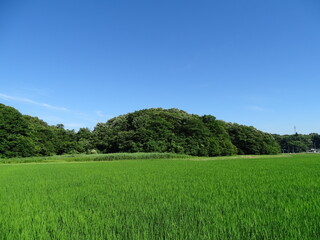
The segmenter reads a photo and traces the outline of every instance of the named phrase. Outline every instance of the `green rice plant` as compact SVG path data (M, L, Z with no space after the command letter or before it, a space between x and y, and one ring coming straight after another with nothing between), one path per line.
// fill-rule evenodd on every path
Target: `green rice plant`
M284 239L311 240L320 238L320 155L311 154L254 158L197 158L137 160L76 162L57 161L34 164L0 164L0 239L213 239Z

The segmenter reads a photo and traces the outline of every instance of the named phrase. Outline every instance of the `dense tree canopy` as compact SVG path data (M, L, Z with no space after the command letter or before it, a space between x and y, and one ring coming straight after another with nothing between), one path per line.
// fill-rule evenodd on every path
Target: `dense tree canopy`
M94 131L99 143L98 148L104 152L130 152L145 151L174 152L200 156L213 156L239 154L274 154L280 151L279 145L272 135L260 131L254 128L236 124L226 123L217 119L210 115L199 116L176 109L171 109L165 110L160 108L141 110L114 118L103 124L98 124Z
M320 148L320 136L315 133L307 135L296 134L292 135L273 135L262 132L254 128L234 123L226 123L210 115L199 116L194 114L190 114L178 109L168 109L154 108L137 111L113 118L104 123L98 123L92 132L89 128L82 128L77 131L71 130L66 130L62 124L51 126L36 117L23 115L13 108L0 104L0 157L17 157L38 156L73 153L92 153L97 151L103 153L126 152L170 152L188 154L198 156L215 156L239 154L272 154L280 152L301 152L313 148Z
M238 154L274 154L279 153L280 149L279 145L271 134L268 134L260 131L251 126L250 127L242 125L229 123L227 128L233 144L238 148Z
M62 124L58 124L57 126L51 126L36 117L32 117L27 115L23 115L13 108L0 104L0 157L17 157L40 156L71 153L86 152L91 147L90 143L92 133L86 129L85 130L81 129L76 133L72 130L66 130Z
M181 153L200 156L206 156L229 155L236 153L236 149L230 140L229 136L224 127L222 122L218 121L212 116L205 116L201 117L196 115L189 114L181 110L175 109L170 109L166 110L159 108L146 109L123 115L111 119L105 123L99 123L95 128L93 133L97 142L97 148L103 152L170 152Z
M319 148L320 146L320 139L318 134L313 134L307 135L297 134L298 133L291 135L274 135L274 136L279 143L280 144L281 152L286 153L295 153L304 152L311 148Z
M25 119L22 114L12 107L8 107L0 103L0 157L10 157L23 156L21 157L33 156L36 152L35 148L36 148L35 142L32 140L30 127Z

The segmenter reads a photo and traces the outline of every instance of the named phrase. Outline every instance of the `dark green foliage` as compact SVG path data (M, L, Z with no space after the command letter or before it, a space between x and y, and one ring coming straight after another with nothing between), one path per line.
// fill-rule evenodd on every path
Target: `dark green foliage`
M84 153L88 151L92 148L91 137L92 134L89 129L80 129L77 134L72 130L66 130L62 124L58 124L57 126L51 126L36 117L34 117L23 115L13 108L0 104L0 158L17 157L44 156L59 154L58 155L69 153Z
M316 149L320 149L320 135L316 133L312 133L308 136L310 136L312 144L312 148Z
M45 122L41 120L36 117L26 116L27 115L23 116L27 123L29 127L30 131L30 136L36 144L36 154L34 155L40 155L42 156L51 155L56 152L56 146L58 141L57 140L53 127L50 126Z
M305 152L309 149L314 147L319 147L319 139L317 134L304 135L300 134L295 134L291 135L282 135L284 136L278 135L274 135L280 145L282 153L294 153Z
M104 123L98 123L93 132L86 128L81 128L77 133L73 130L66 130L62 124L51 126L36 117L23 115L13 108L0 104L0 158L56 155L80 153L97 153L96 149L101 152L106 153L129 152L167 152L199 156L220 156L237 154L271 154L279 152L279 146L271 135L259 131L252 127L248 127L235 124L227 124L210 115L199 116L194 114L190 114L178 109L168 109L154 108L137 111L116 117ZM319 144L320 142L316 135L313 135L314 142ZM298 149L305 149L304 144Z
M93 133L97 142L97 148L103 152L170 152L181 153L190 155L205 156L231 155L236 153L236 149L232 144L228 135L221 121L216 121L213 116L205 116L201 117L197 115L192 115L177 109L170 109L152 108L138 111L114 118L105 123L99 123L96 127Z
M27 122L29 127L31 130L31 137L36 144L36 156L45 156L57 154L59 155L63 154L72 153L81 153L86 151L82 138L81 131L78 137L74 130L66 130L62 124L59 124L55 126L50 126L43 121L35 117L23 116ZM89 136L88 139L89 142Z
M77 146L77 151L83 153L89 153L92 148L93 150L93 143L92 145L93 139L92 132L87 128L80 128L78 132L77 131L75 138L76 136Z
M228 123L228 131L231 138L232 142L238 149L238 154L275 154L280 152L280 148L279 145L272 135L260 131L251 126L250 127L233 123Z
M54 130L56 139L54 140L56 140L55 145L56 143L56 154L60 155L62 154L73 153L77 153L77 146L76 135L74 131L75 130L65 130L63 125L60 124L60 125L55 126Z
M22 114L12 107L8 107L0 103L0 157L15 157L20 156L25 157L32 156L36 154L36 146L35 142L31 139L31 130L27 123Z

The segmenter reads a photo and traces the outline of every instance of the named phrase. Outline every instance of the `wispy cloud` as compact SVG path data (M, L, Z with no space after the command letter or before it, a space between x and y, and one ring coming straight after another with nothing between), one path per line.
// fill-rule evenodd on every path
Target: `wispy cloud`
M24 103L31 104L43 107L54 110L63 111L68 111L68 109L67 108L54 106L48 104L35 101L30 99L17 97L13 96L11 96L4 94L0 93L0 97L1 99L13 101L20 102Z
M95 111L96 115L99 117L108 119L111 117L109 115L105 114L101 111L97 110L99 111Z
M259 106L248 106L247 109L252 111L259 112L266 112L267 110L266 109Z

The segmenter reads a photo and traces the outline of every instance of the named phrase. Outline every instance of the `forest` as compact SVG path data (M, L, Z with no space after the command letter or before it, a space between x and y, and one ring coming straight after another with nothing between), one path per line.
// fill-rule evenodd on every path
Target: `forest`
M234 123L228 123L217 119L211 115L205 115L201 116L176 109L151 108L137 111L115 117L104 123L97 123L93 130L81 127L78 131L65 129L62 124L51 126L39 118L21 114L18 110L0 103L0 158L43 156L84 153L91 154L95 153L142 152L167 152L185 154L195 156L215 156L259 154L276 154L282 152L304 152L311 148L319 148L320 142L320 136L315 133L307 135L298 134L288 135L279 135L262 132L251 126L246 126Z

